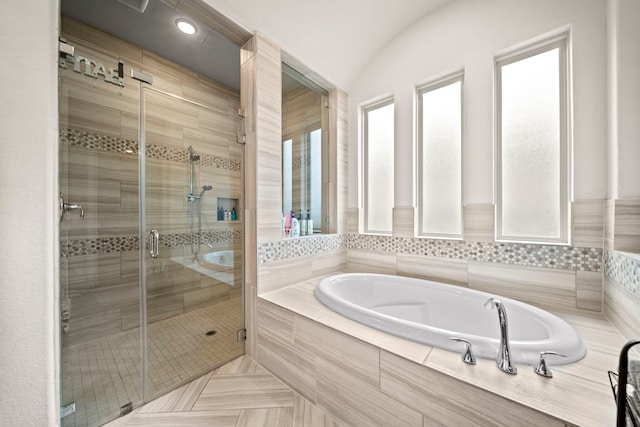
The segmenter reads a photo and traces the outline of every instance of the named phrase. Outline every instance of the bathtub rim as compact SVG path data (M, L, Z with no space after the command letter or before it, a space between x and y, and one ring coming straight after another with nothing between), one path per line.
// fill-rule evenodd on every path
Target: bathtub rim
M482 339L488 341L489 348L482 349L475 346L476 356L487 359L495 358L499 345L499 338L484 337L449 330L401 319L360 306L343 298L336 298L325 290L337 281L344 278L349 279L359 276L378 278L389 280L393 278L400 279L413 285L445 288L453 285L460 291L485 298L495 297L499 299L507 306L517 306L532 313L540 319L553 322L561 328L557 333L563 337L550 337L545 340L509 340L512 352L518 360L517 364L535 365L538 361L540 350L531 348L550 348L559 344L551 343L551 339L568 338L577 337L576 352L568 357L547 356L548 365L562 365L574 363L583 359L587 353L587 348L581 336L576 329L562 318L546 310L518 300L478 290L431 280L412 277L387 274L356 272L358 273L338 273L322 278L313 291L319 302L329 309L345 317L381 331L387 333L423 344L454 352L460 352L462 348L461 344L450 341L449 338L454 336L466 339L476 345ZM441 337L432 341L424 341L412 334L399 334L388 325L391 323L405 328L416 329L422 332L433 333L440 333ZM545 326L549 329L549 325L545 322ZM372 318L380 321L371 321Z

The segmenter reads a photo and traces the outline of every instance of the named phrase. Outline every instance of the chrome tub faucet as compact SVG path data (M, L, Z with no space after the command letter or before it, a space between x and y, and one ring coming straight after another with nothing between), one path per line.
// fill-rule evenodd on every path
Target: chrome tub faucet
M499 319L501 337L500 342L500 347L497 354L496 363L499 369L510 374L517 374L517 369L511 358L508 334L508 324L506 311L503 304L497 298L491 297L485 302L484 307L491 309L494 305L497 310Z

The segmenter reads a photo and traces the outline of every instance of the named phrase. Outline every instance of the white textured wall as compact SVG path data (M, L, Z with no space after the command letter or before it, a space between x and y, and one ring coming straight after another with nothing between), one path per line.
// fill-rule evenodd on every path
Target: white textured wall
M608 38L609 56L608 60L609 106L609 198L640 198L640 127L640 82L637 78L640 74L640 26L637 21L640 17L640 0L608 0Z
M57 186L57 97L57 2L49 0L4 0L0 40L4 61L0 111L0 249L0 425L47 426L57 424L56 329L54 325L57 276L57 222L54 217Z
M350 164L356 164L358 137L358 105L382 94L391 93L395 94L396 110L395 206L400 207L413 205L414 139L414 85L441 74L465 68L464 105L464 203L493 203L493 59L495 54L559 28L571 26L573 41L573 64L575 167L575 199L605 198L607 183L607 135L606 0L457 0L422 18L388 44L362 71L349 94L350 144ZM349 181L349 207L357 206L358 173L351 167Z

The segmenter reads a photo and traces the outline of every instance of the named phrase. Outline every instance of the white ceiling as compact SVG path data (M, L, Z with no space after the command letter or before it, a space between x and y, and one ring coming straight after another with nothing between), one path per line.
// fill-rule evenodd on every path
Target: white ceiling
M438 7L452 0L202 0L250 32L259 32L335 86L348 91L360 72L381 48L410 25ZM197 16L189 16L201 29L195 36L188 37L178 32L174 24L176 18L183 17L179 4L194 0L150 0L145 12L141 13L115 0L61 0L62 13L77 19L172 60L237 89L240 84L240 53L238 47L199 20Z
M213 7L248 30L258 32L279 45L283 49L329 81L344 90L348 90L356 77L377 52L398 34L422 17L450 0L203 0Z

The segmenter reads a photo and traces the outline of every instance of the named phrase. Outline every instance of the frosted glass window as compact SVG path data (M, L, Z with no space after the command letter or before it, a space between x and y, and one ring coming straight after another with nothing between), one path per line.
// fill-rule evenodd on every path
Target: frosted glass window
M364 109L364 196L365 224L365 232L369 233L390 234L392 230L392 210L394 202L394 105L390 99L386 101Z
M419 234L426 236L462 238L462 75L457 75L442 82L418 90L418 125L419 135L418 158Z
M321 210L322 194L322 132L320 128L309 132L310 150L310 182L311 202L310 211L314 226L315 229L320 230L322 224L321 220L322 214Z
M290 212L292 208L292 172L293 174L292 165L292 139L283 140L283 163L282 167L283 173L283 214L286 214Z
M564 39L545 48L538 48L535 53L497 62L499 122L499 161L498 239L541 242L567 242L568 217L567 212L568 197L567 182L567 149L566 52Z

